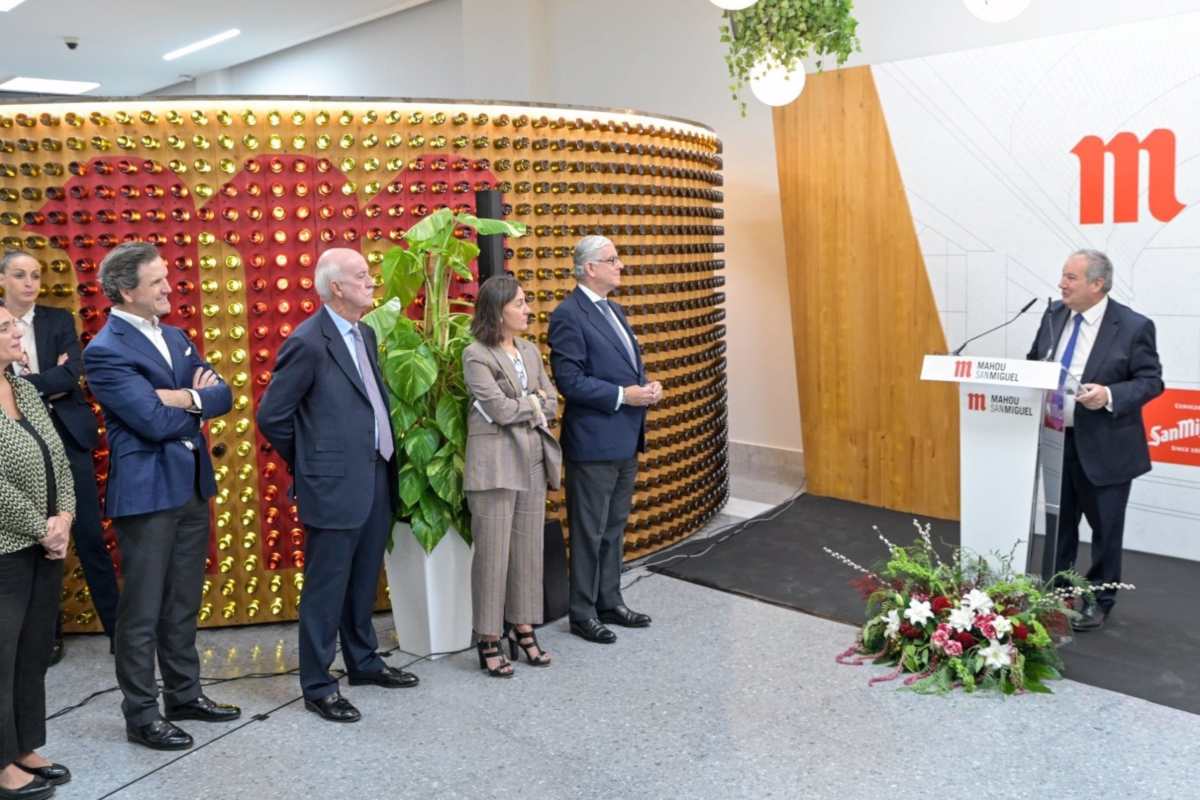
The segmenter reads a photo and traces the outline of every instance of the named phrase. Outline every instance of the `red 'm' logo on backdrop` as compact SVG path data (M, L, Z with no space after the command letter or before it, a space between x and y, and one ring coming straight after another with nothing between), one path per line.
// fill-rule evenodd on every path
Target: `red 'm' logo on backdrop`
M968 393L967 398L968 410L973 411L986 411L986 398L984 393Z
M955 361L955 377L971 377L972 371L972 361Z
M1148 445L1152 461L1193 466L1200 466L1200 390L1168 389L1143 408L1143 421Z
M1084 136L1071 151L1080 161L1080 224L1099 224L1104 223L1106 155L1111 155L1113 165L1112 222L1117 223L1137 222L1138 218L1141 152L1146 152L1148 159L1149 182L1148 201L1150 214L1157 220L1168 223L1186 206L1177 200L1175 192L1176 146L1174 132L1161 128L1152 131L1141 141L1131 132L1116 133L1106 144L1098 135Z

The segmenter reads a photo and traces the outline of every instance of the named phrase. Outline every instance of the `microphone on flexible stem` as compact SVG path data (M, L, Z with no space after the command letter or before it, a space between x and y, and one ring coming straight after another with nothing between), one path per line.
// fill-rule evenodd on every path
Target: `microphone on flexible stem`
M1037 298L1032 299L1014 315L1011 319L1001 324L970 338L965 341L956 349L950 354L956 356L960 355L967 345L976 340L991 333L1004 328L1016 321L1022 315L1026 312L1037 302Z

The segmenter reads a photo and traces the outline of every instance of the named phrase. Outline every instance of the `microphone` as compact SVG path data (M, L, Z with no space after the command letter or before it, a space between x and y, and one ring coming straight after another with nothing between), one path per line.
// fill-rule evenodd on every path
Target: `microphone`
M970 338L965 341L956 349L950 354L956 356L960 355L967 345L976 340L991 333L1004 328L1016 321L1019 317L1025 313L1037 302L1037 298L1033 298L1024 306L1009 320L984 332Z

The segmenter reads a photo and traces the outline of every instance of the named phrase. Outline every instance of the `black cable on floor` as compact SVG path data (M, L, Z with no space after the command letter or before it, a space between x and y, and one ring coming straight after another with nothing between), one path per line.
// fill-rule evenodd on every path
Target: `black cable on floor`
M645 557L641 563L631 564L623 568L622 574L641 569L648 570L622 586L622 592L656 573L649 571L649 567L657 567L675 560L686 560L706 555L715 547L739 535L752 526L759 523L773 521L792 507L805 492L806 482L785 501L773 509L765 516L760 515L747 520L742 520L714 530L701 540L686 539L663 551ZM682 553L666 558L658 558L685 544L712 540L709 546L695 553Z

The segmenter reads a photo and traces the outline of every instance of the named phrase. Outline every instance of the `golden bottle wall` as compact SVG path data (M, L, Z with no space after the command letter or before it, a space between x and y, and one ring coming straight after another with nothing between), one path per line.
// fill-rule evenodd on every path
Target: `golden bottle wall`
M43 302L75 309L85 344L105 323L108 304L98 289L96 269L108 250L125 240L157 243L171 269L173 311L164 321L183 328L234 389L235 410L208 425L218 490L212 506L213 532L201 614L203 625L223 625L294 619L303 585L304 531L288 498L286 467L257 432L253 416L282 340L319 305L310 277L319 252L336 245L360 249L374 267L409 226L441 206L473 211L476 189L501 190L507 218L528 222L532 234L507 242L506 266L525 286L535 316L528 335L545 346L550 311L573 289L570 253L578 237L599 233L613 239L627 267L618 296L641 342L648 372L664 384L665 400L648 414L647 441L626 539L626 557L643 555L694 532L723 504L728 492L726 430L720 141L696 124L626 112L438 101L182 98L0 105L0 236L5 246L26 249L43 261ZM72 554L63 593L67 630L98 630L81 570ZM101 497L108 468L104 445L94 455ZM459 281L451 296L472 301L478 283ZM566 517L561 494L548 498L547 516ZM120 565L109 521L105 536Z

